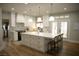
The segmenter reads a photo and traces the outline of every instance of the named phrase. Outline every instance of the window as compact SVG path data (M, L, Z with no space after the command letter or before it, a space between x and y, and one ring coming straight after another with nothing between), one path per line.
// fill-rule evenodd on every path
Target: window
M53 16L50 16L49 19L49 21L54 21L55 20Z
M61 33L65 34L62 36L65 38L67 38L67 25L68 27L67 22L52 22L52 34L55 35Z
M53 22L52 25L52 34L55 35L57 34L57 22Z
M61 22L61 33L65 34L62 36L66 38L67 38L67 22Z

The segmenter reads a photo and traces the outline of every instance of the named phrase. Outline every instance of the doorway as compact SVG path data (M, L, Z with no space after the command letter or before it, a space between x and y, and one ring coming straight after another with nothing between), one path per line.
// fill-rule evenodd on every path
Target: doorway
M3 38L8 38L8 34L9 26L9 19L2 19L2 23L3 33Z
M62 33L63 33L63 37L66 38L67 38L68 31L67 33L68 29L68 22L66 21L55 21L57 22L52 22L52 34L57 35L55 34Z

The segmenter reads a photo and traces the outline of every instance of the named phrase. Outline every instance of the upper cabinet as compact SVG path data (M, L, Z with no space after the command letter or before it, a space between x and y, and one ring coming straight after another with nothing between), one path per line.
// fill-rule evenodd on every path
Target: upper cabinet
M25 21L24 15L22 14L17 14L16 21L16 23L24 23Z

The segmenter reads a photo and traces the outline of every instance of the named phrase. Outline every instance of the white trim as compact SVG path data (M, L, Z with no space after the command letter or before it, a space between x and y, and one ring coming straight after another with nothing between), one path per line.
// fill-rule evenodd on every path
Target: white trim
M73 43L79 43L79 41L72 40L66 39L62 40L65 41L67 41Z

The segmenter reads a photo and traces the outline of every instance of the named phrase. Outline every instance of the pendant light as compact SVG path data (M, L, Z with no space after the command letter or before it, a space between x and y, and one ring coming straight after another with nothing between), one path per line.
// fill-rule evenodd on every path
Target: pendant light
M29 12L30 16L30 17L28 21L31 22L33 22L33 19L31 17L31 9L29 9L30 13Z
M38 7L39 11L39 17L37 17L37 22L42 22L42 20L40 16L40 6Z
M54 21L54 17L52 15L52 6L53 4L51 2L50 6L50 10L49 21Z

